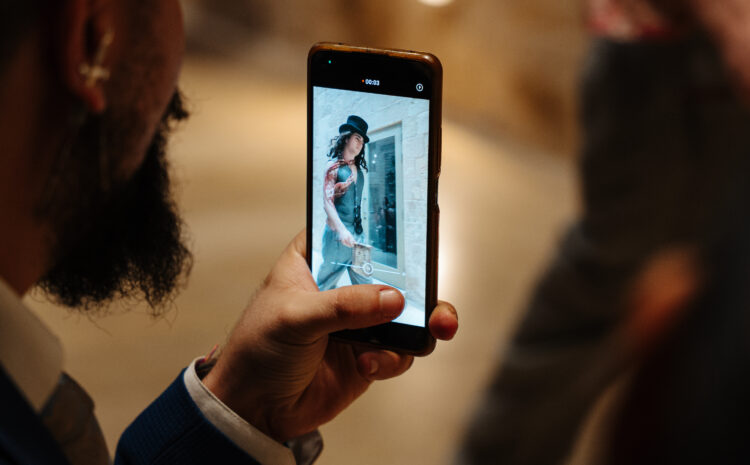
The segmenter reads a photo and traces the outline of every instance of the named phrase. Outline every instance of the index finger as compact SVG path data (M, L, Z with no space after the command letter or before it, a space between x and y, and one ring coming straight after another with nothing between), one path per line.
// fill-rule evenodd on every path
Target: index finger
M429 322L429 327L430 331L435 338L442 340L449 340L454 337L458 329L458 316L455 307L450 303L443 301L439 301L432 313Z
M290 245L289 250L297 255L301 256L302 258L306 258L307 250L307 228L304 228L295 236Z
M307 250L307 242L306 229L303 229L297 234L283 251L264 281L264 285L268 286L283 287L293 287L309 291L317 291L318 287L313 278L306 258Z

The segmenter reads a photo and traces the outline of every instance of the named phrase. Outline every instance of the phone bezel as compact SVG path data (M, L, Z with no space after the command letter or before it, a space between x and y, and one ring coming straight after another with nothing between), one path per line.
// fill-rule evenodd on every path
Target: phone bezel
M442 66L436 57L428 53L409 51L379 49L330 43L318 43L311 48L308 55L307 164L307 265L311 268L312 246L313 106L313 87L323 82L329 85L335 80L333 87L372 93L372 89L358 84L367 77L382 76L380 93L410 97L422 97L429 94L429 107L428 178L427 249L425 304L425 327L420 327L397 323L389 323L369 328L343 331L332 334L335 339L417 355L426 355L434 349L435 341L428 329L429 318L437 303L439 212L437 192L440 169L442 101ZM407 74L418 78L425 83L422 92L409 88L413 80L402 78Z

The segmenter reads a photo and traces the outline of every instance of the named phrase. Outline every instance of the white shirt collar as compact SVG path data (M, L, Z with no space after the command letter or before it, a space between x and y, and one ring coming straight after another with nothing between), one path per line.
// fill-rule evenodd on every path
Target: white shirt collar
M0 278L0 363L7 374L37 412L41 411L49 397L56 388L62 371L63 353L60 341L49 330L36 315L22 304L20 297Z

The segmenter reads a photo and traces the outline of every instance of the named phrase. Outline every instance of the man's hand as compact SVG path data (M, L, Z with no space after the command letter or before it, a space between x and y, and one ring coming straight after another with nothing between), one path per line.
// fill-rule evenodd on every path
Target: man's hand
M403 295L392 288L380 285L358 285L320 292L311 275L305 259L306 244L303 230L284 252L254 297L237 325L216 365L203 380L208 389L232 409L260 430L280 442L309 432L332 419L365 391L372 381L399 376L411 366L413 357L384 350L366 349L330 340L328 334L337 330L362 328L389 322L400 314L404 305ZM441 302L434 310L429 323L430 330L437 338L447 340L453 338L458 326L456 310L449 304Z
M341 243L347 247L353 248L355 241L353 236L343 225L338 231L338 238Z

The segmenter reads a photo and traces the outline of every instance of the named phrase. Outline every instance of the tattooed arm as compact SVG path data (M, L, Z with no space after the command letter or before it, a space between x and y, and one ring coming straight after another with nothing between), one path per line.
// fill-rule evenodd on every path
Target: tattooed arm
M355 241L352 235L343 224L334 205L334 200L345 193L352 181L350 177L346 182L342 183L337 182L339 164L337 160L332 160L326 167L324 182L324 207L327 217L327 223L330 228L337 233L339 241L348 247L353 247Z

